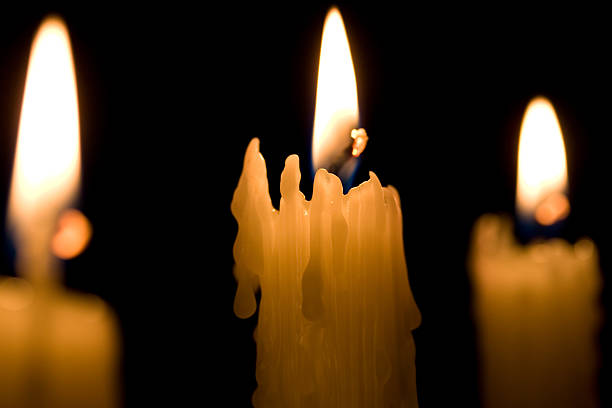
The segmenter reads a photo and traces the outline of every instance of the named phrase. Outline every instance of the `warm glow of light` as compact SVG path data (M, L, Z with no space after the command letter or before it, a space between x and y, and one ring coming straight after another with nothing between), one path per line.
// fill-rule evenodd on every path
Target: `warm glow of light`
M49 17L43 21L36 35L31 49L21 113L9 203L9 220L18 230L31 229L33 225L41 219L53 218L73 200L78 188L80 177L80 159L79 120L76 82L71 47L67 29L62 20L56 17Z
M58 226L57 231L53 237L51 243L52 252L59 258L64 259L70 259L75 257L81 253L86 247L90 240L92 233L92 228L88 219L79 211L75 209L68 209L62 213L58 221Z
M535 217L538 222L544 225L549 225L566 217L569 213L569 203L566 196L567 186L567 169L565 148L561 128L552 104L546 98L539 97L532 100L528 106L522 122L519 145L517 184L517 211L524 216Z
M313 163L314 168L329 168L329 164L334 158L352 145L354 141L350 138L351 130L358 127L359 121L359 114L356 81L348 39L340 12L334 7L328 13L324 24L319 64L313 137L312 145Z

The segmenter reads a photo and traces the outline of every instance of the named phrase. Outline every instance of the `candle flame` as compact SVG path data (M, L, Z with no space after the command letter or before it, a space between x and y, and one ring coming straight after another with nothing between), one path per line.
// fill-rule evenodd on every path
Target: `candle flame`
M537 222L543 225L550 225L566 217L569 213L569 202L566 195L567 187L567 169L565 148L560 125L553 106L546 98L538 97L530 102L526 110L521 127L519 145L517 183L517 210L521 216L535 217Z
M340 171L345 162L353 157L357 157L363 151L367 137L356 139L351 137L353 129L358 128L359 120L359 114L356 81L348 39L343 21L339 10L333 7L328 13L324 24L319 65L312 149L313 165L314 169L325 168L330 171Z
M76 82L71 46L67 29L63 21L57 17L48 17L42 23L35 36L31 50L23 99L12 178L8 212L9 221L21 239L34 240L33 236L43 234L52 229L59 213L70 204L78 190L80 178L80 158L79 119Z

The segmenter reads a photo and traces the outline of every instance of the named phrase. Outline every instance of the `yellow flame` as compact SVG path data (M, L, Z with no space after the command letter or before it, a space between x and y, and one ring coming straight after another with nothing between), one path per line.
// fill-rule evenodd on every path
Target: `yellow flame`
M62 20L57 17L49 17L43 21L36 35L31 49L19 127L9 203L9 220L19 230L33 229L32 225L43 219L53 218L72 201L78 189L80 177L80 159L79 120L76 81L71 47L67 29Z
M359 116L356 81L348 39L340 12L334 6L328 13L324 24L319 64L314 125L312 145L313 163L315 169L326 167L326 161L352 145L351 130L358 127Z
M517 184L517 211L524 216L536 216L536 220L542 224L549 225L567 216L569 212L569 203L566 198L567 182L567 170L565 146L559 122L552 104L546 98L538 97L530 101L522 122L519 144Z

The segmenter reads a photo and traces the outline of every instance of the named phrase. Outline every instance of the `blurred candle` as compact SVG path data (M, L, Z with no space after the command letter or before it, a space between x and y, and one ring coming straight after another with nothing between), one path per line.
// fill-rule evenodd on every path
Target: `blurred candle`
M58 17L49 17L42 23L33 42L26 80L9 202L8 219L17 247L17 271L21 278L0 278L0 407L114 407L117 402L117 333L114 315L102 300L94 296L66 292L58 282L61 267L51 251L61 256L74 256L85 244L83 220L75 222L74 213L65 209L75 200L80 182L80 144L76 82L68 32L63 22ZM60 231L55 232L61 218ZM66 220L67 214L71 214L72 220Z
M259 139L253 139L246 150L243 170L230 208L239 226L234 248L235 274L238 284L234 306L236 316L247 318L256 311L255 291L260 288L259 322L254 336L257 344L256 376L258 387L253 397L253 404L258 407L416 407L415 349L411 331L420 324L420 314L409 287L402 236L402 218L399 195L393 187L383 187L374 173L370 172L370 179L344 195L340 178L324 169L316 171L312 200L308 202L299 189L300 177L298 155L287 157L280 181L281 200L279 210L274 209L269 195L265 161L259 151ZM335 164L340 172L346 170L345 164L364 149L367 138L363 130L350 132L359 123L355 80L347 39L340 13L334 8L329 13L324 26L317 93L313 148L314 165Z
M596 333L598 326L598 297L600 286L597 249L590 239L584 237L573 245L561 239L536 240L526 245L519 244L514 236L512 221L507 217L488 214L480 218L474 227L470 268L474 292L473 304L478 334L481 371L482 400L485 407L597 407L596 388L597 359ZM531 101L525 113L520 133L517 184L517 203L518 221L523 227L542 231L559 223L569 214L569 202L567 198L567 170L563 137L554 109L547 99L540 97Z

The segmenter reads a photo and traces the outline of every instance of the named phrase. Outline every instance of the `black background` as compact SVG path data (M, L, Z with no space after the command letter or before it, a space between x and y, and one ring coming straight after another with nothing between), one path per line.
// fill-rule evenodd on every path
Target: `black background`
M159 8L112 5L5 10L0 30L0 192L0 211L5 212L30 42L38 24L48 12L59 12L70 29L77 74L83 154L83 190L79 206L94 224L94 238L85 253L65 265L65 283L70 288L100 295L116 310L123 336L122 393L127 407L162 401L178 406L209 406L211 400L223 401L222 406L247 406L256 385L254 375L255 347L252 336L257 317L242 321L233 315L232 245L238 228L229 210L248 140L257 135L267 164L273 203L279 204L278 184L285 157L295 152L301 156L302 189L309 199L312 187L309 159L321 28L330 3L312 2L288 6L227 4L196 9L176 2ZM549 96L558 113L566 142L572 212L564 234L570 240L589 235L599 247L604 280L609 272L612 252L609 176L612 172L608 148L612 102L611 28L602 10L512 2L491 8L349 3L340 2L355 65L362 125L371 137L355 182L365 181L368 169L376 172L384 185L392 184L401 192L405 246L411 285L424 322L415 332L417 351L417 379L420 407L478 406L477 360L470 306L470 287L465 266L474 219L486 212L513 212L518 134L524 107L535 95ZM600 395L604 406L612 400L604 380L610 371L609 326L604 326L600 335L601 351ZM14 275L14 256L8 235L3 234L0 273ZM609 289L604 287L601 305L610 310Z

